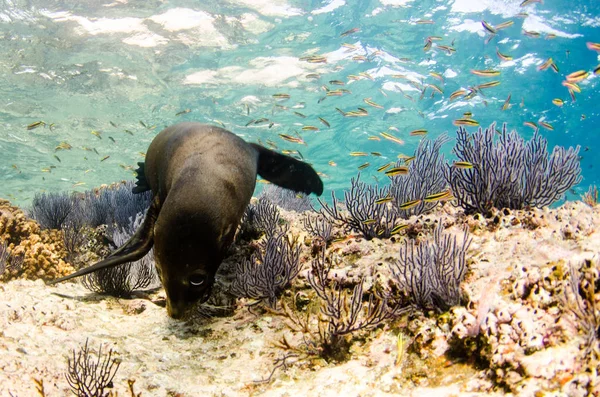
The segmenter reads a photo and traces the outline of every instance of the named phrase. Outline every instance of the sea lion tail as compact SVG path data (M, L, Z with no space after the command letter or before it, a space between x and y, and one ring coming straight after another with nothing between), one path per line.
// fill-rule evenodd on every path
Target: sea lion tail
M136 179L137 177L136 186L132 189L132 193L136 194L151 190L151 188L147 180L145 173L145 162L138 162L138 167L136 170Z
M298 192L302 192L307 194L314 193L320 196L323 192L323 182L314 169L308 164L288 156L275 152L257 144L251 143L250 145L256 149L258 153L258 158L257 173L265 179L281 187Z
M149 252L153 245L153 235L154 225L160 209L160 201L157 195L152 202L146 214L144 221L132 237L122 246L112 253L105 259L93 265L80 270L67 276L50 281L48 284L51 285L74 278L89 274L99 270L113 267L121 264L138 260L145 256Z

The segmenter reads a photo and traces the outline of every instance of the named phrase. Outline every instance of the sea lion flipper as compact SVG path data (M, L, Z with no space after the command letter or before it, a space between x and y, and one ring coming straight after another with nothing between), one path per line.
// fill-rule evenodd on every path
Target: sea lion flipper
M320 196L323 192L323 182L315 171L310 165L306 163L268 149L257 144L251 143L250 145L258 151L258 160L257 173L265 179L275 184L284 188L308 194L314 193Z
M147 254L153 246L154 234L154 226L160 210L160 201L157 195L155 196L146 214L144 221L131 238L123 245L103 260L91 266L82 269L69 275L49 282L50 285L88 274L92 273L99 270L116 266L121 264L138 260Z
M138 167L136 170L136 179L137 177L136 186L132 190L133 193L136 194L151 190L151 188L147 180L145 173L145 162L138 162Z

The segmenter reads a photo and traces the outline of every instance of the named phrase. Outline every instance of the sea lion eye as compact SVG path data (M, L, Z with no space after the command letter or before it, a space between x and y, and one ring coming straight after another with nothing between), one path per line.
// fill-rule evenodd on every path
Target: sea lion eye
M193 287L197 287L202 286L205 282L205 276L201 274L191 274L188 280L190 285Z

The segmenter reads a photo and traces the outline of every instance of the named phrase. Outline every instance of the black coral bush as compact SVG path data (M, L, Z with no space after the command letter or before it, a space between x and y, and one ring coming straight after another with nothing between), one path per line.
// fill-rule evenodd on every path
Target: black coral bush
M472 164L472 168L459 168L452 165L447 166L446 177L459 206L469 213L477 212L485 213L493 207L499 208L522 209L528 207L541 207L549 205L562 198L565 192L581 181L581 170L579 158L579 147L566 149L556 146L549 157L547 149L547 140L536 131L531 140L526 142L516 131L508 132L504 123L501 133L497 134L494 123L489 128L470 134L462 127L457 131L457 142L453 151L460 161Z

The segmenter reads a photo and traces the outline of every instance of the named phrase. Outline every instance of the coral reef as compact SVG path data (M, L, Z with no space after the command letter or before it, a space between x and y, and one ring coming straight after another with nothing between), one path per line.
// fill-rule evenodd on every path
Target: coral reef
M88 340L79 352L72 350L72 356L68 360L68 370L65 376L70 387L73 393L80 397L105 397L104 390L112 387L112 382L119 368L121 361L113 356L114 352L111 348L105 356L102 352L102 346L99 347L97 353L93 353L88 346Z
M22 264L18 266L11 266L6 268L0 279L5 281L16 278L21 278L51 280L71 273L74 269L62 259L67 255L63 245L63 238L61 232L57 230L41 230L40 226L34 220L27 218L24 212L18 208L10 205L8 201L0 200L0 239L6 242L13 257L22 257Z

